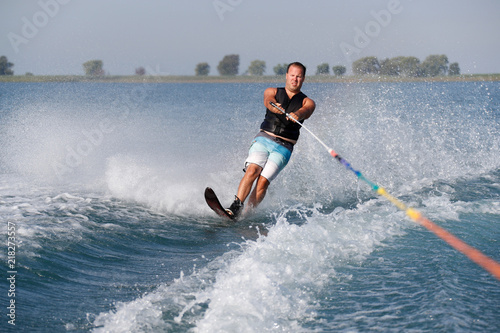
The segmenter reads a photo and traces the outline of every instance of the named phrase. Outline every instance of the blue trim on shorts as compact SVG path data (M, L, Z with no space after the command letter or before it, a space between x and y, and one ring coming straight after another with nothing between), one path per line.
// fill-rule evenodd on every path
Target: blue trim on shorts
M291 156L292 152L292 151L280 144L265 137L259 136L254 139L254 142L256 142L262 145L266 150L269 154L272 154L274 152L279 154L283 156L283 157L286 161L284 165L279 169L281 169L287 164ZM277 164L280 165L280 161L273 161ZM271 160L273 160L271 157L272 155L269 156Z

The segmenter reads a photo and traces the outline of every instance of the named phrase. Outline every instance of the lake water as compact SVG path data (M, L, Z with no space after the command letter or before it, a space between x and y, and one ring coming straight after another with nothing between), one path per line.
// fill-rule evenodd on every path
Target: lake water
M230 205L242 176L243 160L265 114L261 96L268 84L128 84L98 83L0 83L0 214L4 250L0 252L3 272L0 287L2 315L0 331L59 332L499 332L500 328L500 281L413 221L339 164L304 129L287 167L274 182L256 214L236 224L222 223L206 205L202 194L206 185L215 189L224 205ZM317 103L317 109L305 125L369 179L496 261L500 261L500 82L397 83L305 83L302 90ZM8 234L16 247L8 249Z

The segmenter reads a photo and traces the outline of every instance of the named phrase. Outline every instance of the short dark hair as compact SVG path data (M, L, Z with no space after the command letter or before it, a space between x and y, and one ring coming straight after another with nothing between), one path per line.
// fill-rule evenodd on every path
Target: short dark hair
M297 66L301 68L302 68L304 76L306 75L306 68L302 63L298 62L292 62L294 63L290 63L287 68L287 74L288 72L290 67L293 66Z

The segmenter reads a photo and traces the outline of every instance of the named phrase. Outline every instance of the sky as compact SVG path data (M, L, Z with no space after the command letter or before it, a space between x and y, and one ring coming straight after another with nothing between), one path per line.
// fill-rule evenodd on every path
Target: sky
M137 67L144 67L148 75L194 75L197 63L207 62L210 66L210 75L218 75L217 66L225 55L237 53L240 57L239 74L244 73L253 60L265 60L267 69L265 74L272 75L274 65L300 61L314 74L319 64L328 63L330 67L343 64L351 74L352 62L365 56L376 56L379 60L400 56L415 56L422 61L430 54L446 54L450 63L458 62L462 74L500 73L500 37L500 0L239 0L0 0L0 56L5 55L12 64L15 76L29 72L38 75L84 75L82 63L91 60L103 60L105 72L111 75L133 75Z

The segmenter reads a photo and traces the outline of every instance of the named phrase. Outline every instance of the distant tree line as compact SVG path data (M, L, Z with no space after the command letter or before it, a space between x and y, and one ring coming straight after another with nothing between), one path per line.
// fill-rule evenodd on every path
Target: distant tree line
M220 76L234 76L239 74L239 65L240 64L239 55L234 54L224 56L217 67ZM242 75L261 76L266 72L266 62L262 60L253 60L250 64L247 70ZM204 62L197 64L195 68L195 75L200 76L207 76L210 72L210 67L208 63ZM287 62L282 64L278 64L272 68L276 76L285 75L288 66ZM340 76L345 75L346 71L345 66L332 66L333 75ZM316 75L323 74L329 74L330 72L329 65L325 63L318 66Z
M388 58L380 61L375 57L366 57L356 60L352 65L353 73L359 75L367 75L371 74L392 76L415 77L431 77L449 75L460 75L460 71L459 64L455 62L448 66L449 61L447 55L429 55L422 63L417 57L407 57L401 56L392 58Z
M449 64L447 55L430 55L422 63L417 57L407 57L401 56L379 61L376 57L366 57L356 60L352 65L352 70L355 75L381 75L392 76L415 77L428 77L450 75L460 75L460 68L457 62ZM234 54L227 55L218 63L217 70L221 76L231 76L238 75L239 69L239 55ZM263 76L266 70L266 65L265 61L259 60L253 60L244 75ZM208 75L210 71L210 66L205 62L196 65L195 72L196 75ZM330 67L328 63L323 63L317 66L316 75L330 75ZM347 71L345 66L341 65L336 65L331 68L333 75L338 76L343 76ZM287 63L283 64L277 64L273 69L275 75L282 75L286 74Z
M459 64L455 62L450 64L446 55L430 55L422 62L416 57L406 57L402 56L391 58L387 58L380 61L374 56L361 58L353 62L352 67L353 74L358 75L378 75L412 77L429 77L449 75L460 75L460 71ZM230 54L224 56L216 68L220 76L235 76L239 74L240 58L239 54ZM345 75L346 71L346 67L342 65L337 65L330 67L328 63L323 63L317 66L316 75L330 75L330 69L334 75L339 77ZM104 75L103 64L102 60L92 60L83 64L86 75L95 76ZM242 75L259 76L265 75L266 70L266 62L262 60L255 60L250 63L248 68ZM195 76L205 76L209 75L211 68L207 62L201 62L196 65L195 70ZM278 76L286 74L287 62L273 67L274 74ZM135 69L135 75L145 75L146 72L143 66ZM6 62L6 57L0 58L0 74L2 69L2 64Z
M409 77L431 77L449 75L460 75L460 68L457 62L449 64L447 55L430 55L422 62L416 57L400 56L379 61L376 57L372 56L359 59L353 62L352 67L353 74L358 75L379 75ZM217 67L220 76L234 76L239 74L240 57L236 54L231 54L223 57ZM91 60L83 63L84 72L88 76L101 76L105 74L102 60ZM266 62L262 60L255 60L250 63L248 68L242 75L261 76L266 72ZM9 62L6 56L0 56L0 75L13 75L13 63ZM209 75L211 67L207 62L197 63L194 73L198 76L204 76ZM317 66L316 75L330 75L330 67L328 63L323 63ZM346 72L346 67L341 65L331 66L332 72L335 76L343 76ZM274 75L285 75L288 64L284 63L273 67ZM135 69L135 75L145 75L146 71L143 66Z

